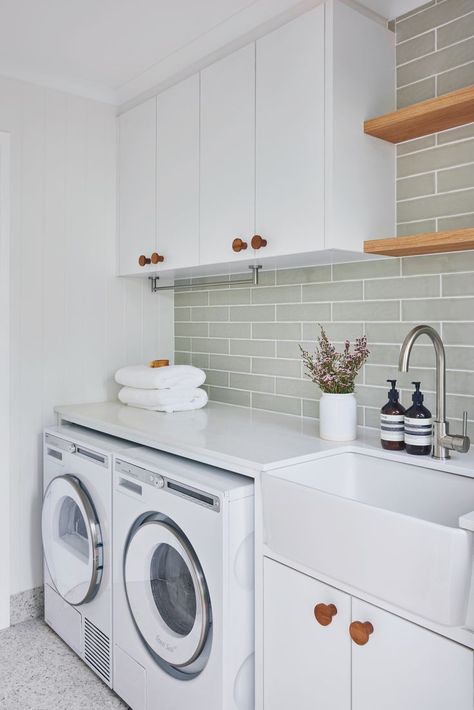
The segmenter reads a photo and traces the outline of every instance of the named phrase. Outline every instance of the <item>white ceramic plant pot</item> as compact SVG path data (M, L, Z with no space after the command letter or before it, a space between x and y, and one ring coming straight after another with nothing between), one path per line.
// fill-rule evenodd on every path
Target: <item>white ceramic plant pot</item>
M356 439L357 433L357 407L354 393L344 394L323 393L320 400L320 438L332 441L350 441Z

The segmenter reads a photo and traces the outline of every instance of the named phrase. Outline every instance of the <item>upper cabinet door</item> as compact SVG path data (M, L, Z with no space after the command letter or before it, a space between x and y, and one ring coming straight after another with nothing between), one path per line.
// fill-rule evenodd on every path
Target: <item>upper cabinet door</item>
M160 94L157 98L157 228L156 252L165 258L161 266L166 269L193 266L199 264L199 75L195 75Z
M353 620L372 623L373 629L365 645L352 644L353 699L352 710L419 710L423 708L431 710L473 710L473 651L387 612L354 598L352 605Z
M267 242L261 254L276 255L318 250L324 248L324 127L325 105L324 4L312 10L257 41L256 64L256 230Z
M154 97L119 117L119 203L118 207L119 249L119 274L144 273L150 266L140 267L139 262L140 254L149 259L155 248L156 227L156 100Z
M255 45L245 47L202 71L201 76L201 200L200 231L200 260L203 264L225 262L248 257L251 253L250 243L255 227ZM232 246L234 238L240 238L249 248L234 252Z

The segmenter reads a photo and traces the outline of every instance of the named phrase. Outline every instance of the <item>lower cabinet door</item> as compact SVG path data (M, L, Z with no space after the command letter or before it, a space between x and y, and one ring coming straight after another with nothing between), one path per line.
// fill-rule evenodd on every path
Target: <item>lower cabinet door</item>
M264 710L350 710L351 694L351 642L348 630L350 619L351 600L349 596L333 588L269 559L264 560ZM319 623L316 617L315 609L319 605L318 610Z
M473 710L473 651L387 612L354 598L352 605L353 622L370 623L374 630L367 634L367 627L356 626L354 634L363 645L352 643L352 710L455 710Z

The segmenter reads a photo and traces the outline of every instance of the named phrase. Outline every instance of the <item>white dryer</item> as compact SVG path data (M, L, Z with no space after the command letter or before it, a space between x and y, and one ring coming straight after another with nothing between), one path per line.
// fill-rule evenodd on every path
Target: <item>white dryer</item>
M112 686L112 572L111 527L112 505L112 453L127 448L126 442L72 426L48 428L44 434L44 493L42 513L42 533L44 556L45 620L53 629L97 674L107 685Z
M135 710L252 710L254 706L254 522L253 480L174 456L139 447L115 459L113 503L114 527L114 690Z

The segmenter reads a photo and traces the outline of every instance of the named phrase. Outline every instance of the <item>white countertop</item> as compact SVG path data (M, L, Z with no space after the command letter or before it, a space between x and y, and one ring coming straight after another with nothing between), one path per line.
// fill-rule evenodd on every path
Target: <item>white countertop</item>
M316 420L211 402L201 410L169 414L138 409L113 402L58 406L55 410L60 419L139 444L215 466L254 478L261 472L306 462L337 451L358 451L395 460L416 460L417 464L474 478L474 446L468 454L453 454L453 458L445 462L439 462L427 456L414 457L402 452L398 454L382 450L378 431L359 427L357 441L347 443L327 442L318 438L318 426Z

